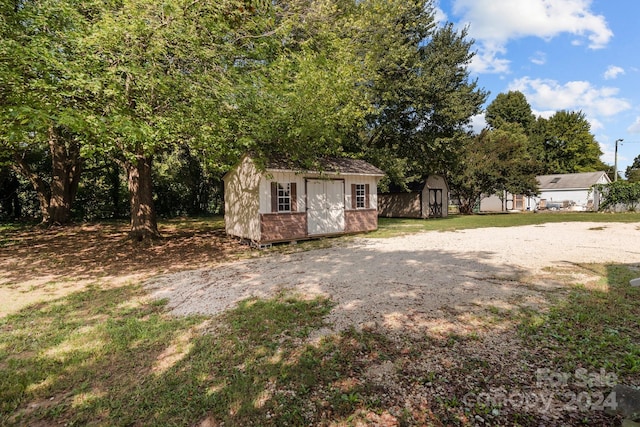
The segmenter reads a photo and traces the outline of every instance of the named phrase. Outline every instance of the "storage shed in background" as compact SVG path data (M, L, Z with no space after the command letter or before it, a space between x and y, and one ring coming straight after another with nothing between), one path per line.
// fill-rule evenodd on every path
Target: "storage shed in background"
M377 229L377 183L385 175L382 171L363 160L336 157L321 159L321 171L297 171L284 159L268 160L264 171L260 170L251 156L244 156L240 163L224 176L225 226L227 234L244 239L258 245L324 236L371 231Z
M412 183L409 186L410 192L396 191L391 191L378 194L378 215L384 217L411 218L429 218L446 217L448 213L449 195L449 190L448 185L444 177L439 175L430 175L424 182Z

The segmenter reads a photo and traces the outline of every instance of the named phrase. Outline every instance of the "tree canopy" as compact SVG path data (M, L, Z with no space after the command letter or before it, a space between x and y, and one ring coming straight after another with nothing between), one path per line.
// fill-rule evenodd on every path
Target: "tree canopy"
M403 183L431 172L447 170L458 161L460 143L469 130L465 129L472 115L479 113L487 95L466 71L473 54L466 29L456 31L451 24L437 27L431 0L302 0L266 2L231 0L216 2L125 0L114 2L67 0L2 0L0 30L2 34L0 76L3 85L0 130L3 161L32 185L39 195L43 220L53 223L67 222L79 190L83 201L89 200L87 188L104 189L115 211L121 211L119 184L127 182L132 237L139 239L158 236L155 203L163 200L154 188L154 179L167 189L168 168L153 165L179 160L184 167L197 160L194 176L218 176L245 152L251 151L265 157L275 152L288 154L295 162L310 165L322 154L340 154L365 158L384 168L395 182Z
M634 158L634 159L631 165L626 168L625 172L625 176L629 182L640 182L640 154Z

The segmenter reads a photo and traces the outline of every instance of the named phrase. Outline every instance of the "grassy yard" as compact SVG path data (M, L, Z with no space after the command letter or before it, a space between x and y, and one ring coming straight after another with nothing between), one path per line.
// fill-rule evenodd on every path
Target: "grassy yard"
M0 291L17 298L13 307L5 307L0 315L0 425L195 425L199 426L400 425L619 425L620 420L594 408L600 394L605 400L609 389L595 384L581 385L577 372L615 374L616 382L640 386L640 290L628 286L628 280L639 275L636 265L577 265L572 268L590 278L548 295L551 302L543 309L495 307L476 321L470 334L443 333L393 338L374 330L350 331L309 342L308 336L323 325L323 317L333 307L330 299L305 300L283 295L269 300L246 300L235 309L213 318L198 316L176 318L168 314L165 301L150 300L140 283L148 277L165 272L202 267L257 254L223 237L220 219L169 221L160 226L166 240L150 247L138 247L125 240L126 223L90 224L62 230L38 230L22 227L0 228ZM640 214L524 214L462 217L431 221L381 220L380 230L368 236L377 237L431 229L442 230L574 220L639 222ZM561 410L554 412L516 400L560 377L568 380L547 391ZM571 408L571 396L589 397L590 405ZM274 249L282 251L305 250L319 245L315 243ZM496 397L503 391L513 399L507 402ZM40 294L39 300L31 303L30 294Z
M379 218L379 229L375 232L369 234L370 237L389 237L423 231L450 231L474 228L497 227L507 227L542 224L547 223L570 222L578 221L583 222L617 222L640 223L640 213L610 213L588 212L541 212L536 213L504 214L456 215L451 215L445 218L438 218L426 220L413 219Z

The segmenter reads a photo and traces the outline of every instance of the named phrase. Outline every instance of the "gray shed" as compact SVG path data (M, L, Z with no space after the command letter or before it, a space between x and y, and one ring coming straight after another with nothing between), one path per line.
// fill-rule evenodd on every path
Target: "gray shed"
M392 191L378 194L378 215L382 217L415 218L431 218L446 217L448 213L449 195L449 190L448 185L444 177L440 175L429 175L425 181L411 184L409 186L410 192Z

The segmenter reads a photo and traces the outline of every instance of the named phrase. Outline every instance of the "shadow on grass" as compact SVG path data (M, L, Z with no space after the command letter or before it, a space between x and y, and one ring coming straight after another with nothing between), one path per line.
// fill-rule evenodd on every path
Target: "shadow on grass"
M594 370L610 367L627 383L637 381L638 324L629 321L638 318L638 291L624 286L632 272L627 266L584 266L602 273L609 281L600 290L577 286L566 301L558 301L548 313L524 313L522 331L533 349L546 345L554 360L534 359L523 365L528 353L509 341L493 354L482 336L451 336L446 340L435 340L428 337L394 340L376 333L348 331L328 337L315 346L304 342L311 332L323 326L323 319L333 306L325 299L301 301L281 295L269 300L247 299L235 309L214 318L195 316L176 318L166 314L165 301L150 302L141 287L129 286L106 290L94 287L59 299L26 308L0 321L0 425L220 425L326 425L355 418L384 425L385 421L408 425L474 425L477 414L492 423L510 425L555 425L537 413L508 412L508 408L500 408L500 416L491 418L492 407L465 407L461 400L469 390L487 391L496 386L527 387L515 376L527 366L525 381L535 381L534 369L554 362L556 367L583 366ZM579 414L558 420L565 425L587 419L600 425L615 425L616 420L597 413ZM496 317L518 319L518 310L496 313ZM505 338L504 329L492 335L494 345Z
M242 303L238 308L212 320L199 317L174 318L163 314L163 303L147 303L141 288L128 286L109 290L89 289L58 300L27 308L0 321L0 425L94 424L115 425L192 425L198 422L231 425L300 425L319 420L319 408L331 406L334 416L349 414L361 401L342 397L358 391L330 386L354 369L350 361L361 346L358 341L340 337L316 347L301 344L311 330L321 327L331 304L326 300L302 301L280 297L270 300L249 300ZM328 390L325 401L313 402L310 396L319 386Z
M557 367L567 372L572 372L579 367L594 371L602 369L614 373L626 383L640 386L640 326L637 321L640 317L640 289L629 286L629 280L640 275L638 264L626 265L615 264L609 265L599 265L587 264L580 267L603 278L599 283L575 285L565 299L559 301L546 313L529 312L525 314L520 330L535 346L549 348L555 353L554 362Z
M224 224L221 217L203 219L181 219L161 222L159 227L164 239L146 246L127 240L129 225L122 221L114 221L45 229L36 227L30 228L21 227L8 230L0 230L0 267L3 271L0 275L0 283L17 283L40 277L47 277L51 280L65 279L82 280L95 280L101 277L117 277L125 275L172 271L220 262L247 249L227 237L224 231Z

